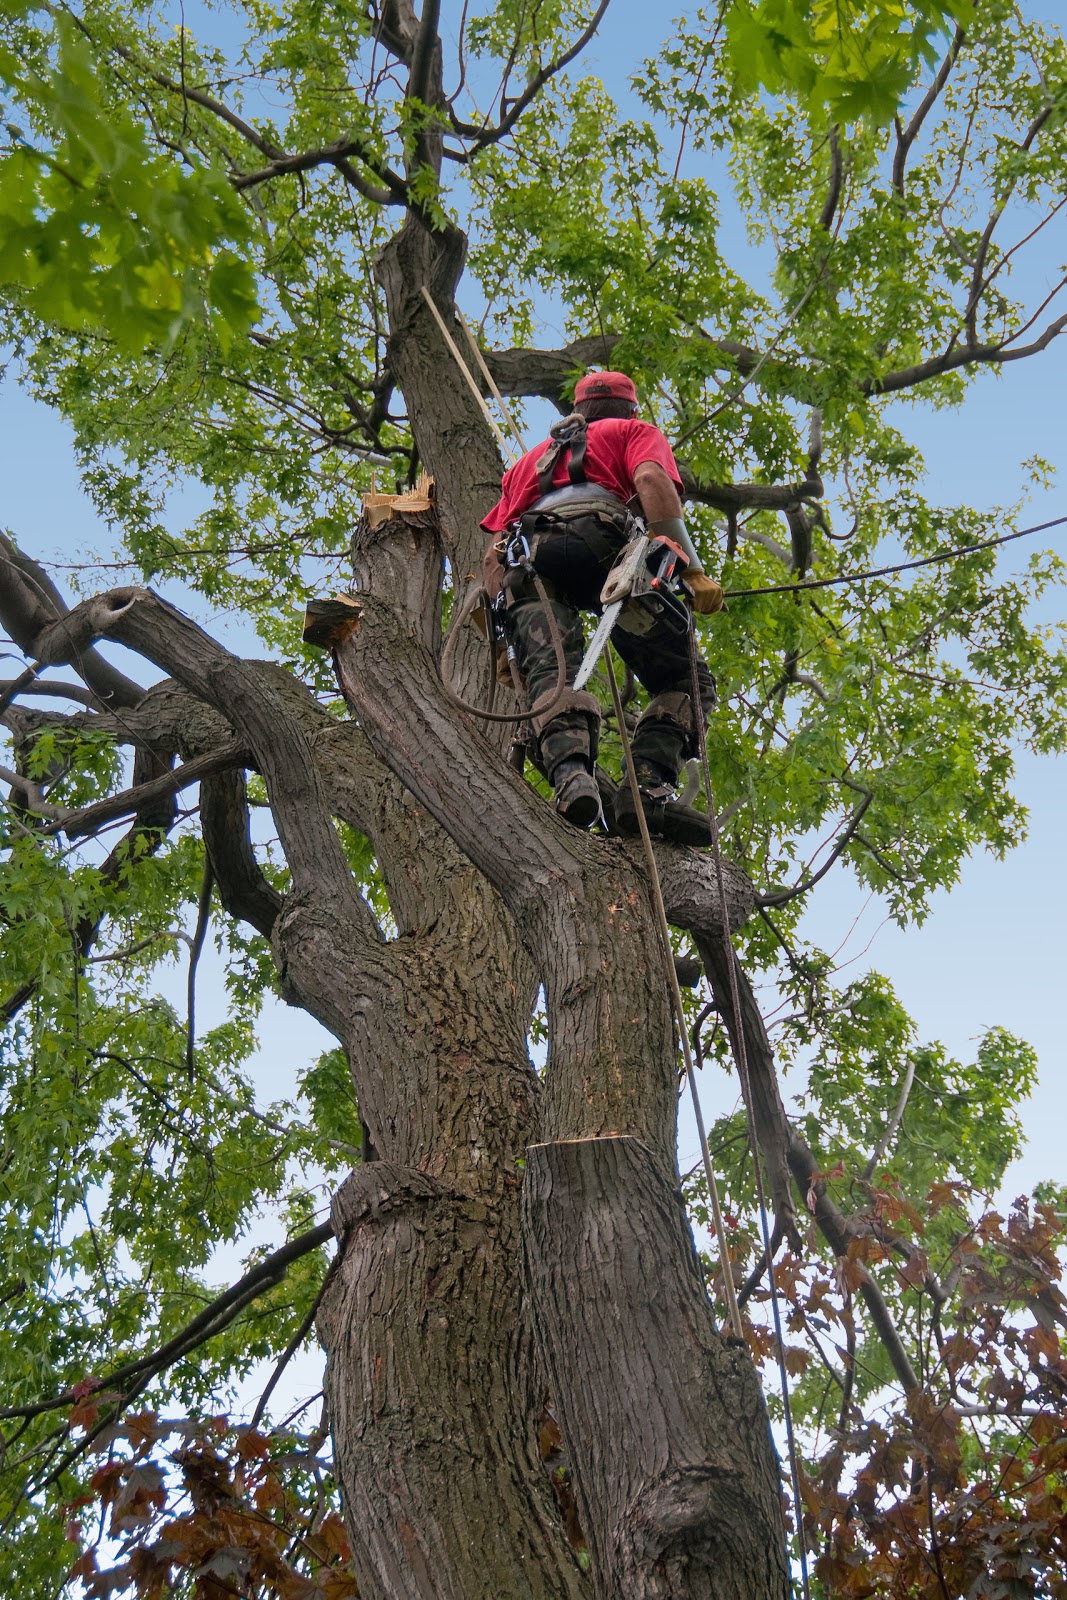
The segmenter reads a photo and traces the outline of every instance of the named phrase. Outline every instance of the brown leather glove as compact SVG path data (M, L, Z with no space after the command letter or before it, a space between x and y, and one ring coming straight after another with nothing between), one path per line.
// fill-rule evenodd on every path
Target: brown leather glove
M716 613L722 609L724 598L723 590L720 584L701 572L691 572L685 577L685 582L690 592L692 607L695 612L707 615Z

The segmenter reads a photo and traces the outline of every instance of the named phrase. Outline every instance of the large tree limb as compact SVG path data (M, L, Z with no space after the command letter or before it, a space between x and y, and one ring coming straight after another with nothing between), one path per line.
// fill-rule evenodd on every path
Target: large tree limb
M270 938L284 898L268 881L258 863L251 842L249 813L244 772L238 769L221 771L206 777L201 786L200 814L206 851L223 904L228 913L238 919L247 921L265 937Z
M789 1173L789 1126L769 1045L753 1051L751 1042L762 1030L762 1020L752 990L731 947L728 951L721 935L702 930L693 933L717 1005L738 1058L742 1029L748 1067L747 1097L751 1097L751 1114L759 1150L752 1155L762 1154L774 1217L772 1228L789 1239L796 1250L800 1248L800 1236ZM742 1017L733 1017L729 964L734 963Z
M569 407L564 395L577 371L593 363L608 364L622 336L612 332L586 336L556 350L516 349L486 353L487 364L502 394L511 397L538 397L548 399L562 411ZM868 397L899 392L961 368L1005 363L1041 353L1067 326L1067 315L1051 323L1038 338L1023 346L1013 346L1012 337L995 343L963 342L907 367L856 382L856 393ZM720 356L719 369L750 376L757 370L775 378L775 388L812 403L818 390L813 376L802 367L787 361L768 363L760 350L728 340L712 340L701 334L696 336ZM683 477L689 496L722 509L781 509L796 500L796 492L767 485L698 486L682 465Z
M83 634L76 624L72 633L65 633L71 613L55 585L41 566L18 549L11 538L0 531L0 623L23 652L37 662L51 664L67 659L100 702L109 707L137 705L146 691L104 660L90 644L88 632ZM73 653L69 656L53 653L64 636L70 640Z

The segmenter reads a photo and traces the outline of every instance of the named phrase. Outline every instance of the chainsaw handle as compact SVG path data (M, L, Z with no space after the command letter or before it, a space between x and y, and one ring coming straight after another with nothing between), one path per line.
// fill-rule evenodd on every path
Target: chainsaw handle
M682 574L690 563L689 555L679 544L665 535L660 534L653 537L650 542L649 557L657 552L658 547L663 547L658 570L650 581L649 587L654 590L682 581Z

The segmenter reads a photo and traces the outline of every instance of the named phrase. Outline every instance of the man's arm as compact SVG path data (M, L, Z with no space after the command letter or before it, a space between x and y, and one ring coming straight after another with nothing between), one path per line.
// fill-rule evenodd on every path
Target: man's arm
M667 537L680 546L689 559L686 581L691 591L694 610L709 614L721 609L723 598L722 587L705 575L702 562L687 532L683 518L681 501L675 485L664 468L656 462L646 461L634 468L634 484L647 524L653 533Z
M665 469L656 462L646 461L639 464L634 471L635 488L647 523L651 526L658 521L669 518L681 520L683 516L681 501L677 489Z

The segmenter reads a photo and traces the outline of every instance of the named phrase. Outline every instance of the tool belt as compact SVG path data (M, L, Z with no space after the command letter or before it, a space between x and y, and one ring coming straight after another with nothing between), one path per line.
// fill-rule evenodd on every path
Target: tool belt
M637 520L624 504L608 491L591 484L563 486L542 497L514 523L501 542L504 567L511 568L535 561L538 546L545 540L565 531L579 536L597 560L613 563L620 550L633 535Z

